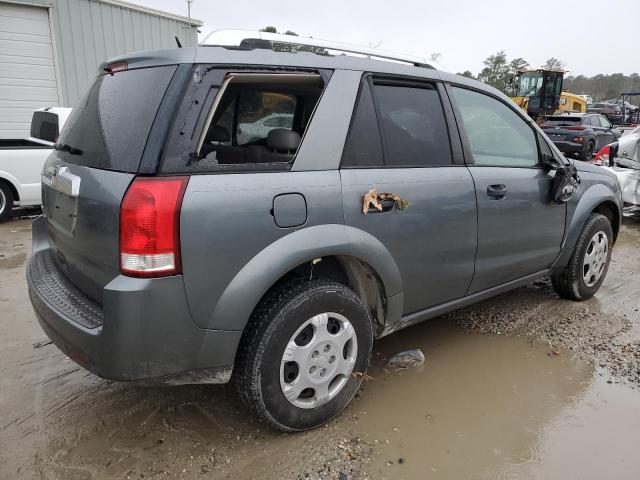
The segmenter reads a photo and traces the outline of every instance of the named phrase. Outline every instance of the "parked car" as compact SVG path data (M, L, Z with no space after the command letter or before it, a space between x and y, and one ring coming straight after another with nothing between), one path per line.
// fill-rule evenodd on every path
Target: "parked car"
M267 137L269 131L279 128L284 128L291 129L294 115L291 113L272 113L253 122L242 123L238 123L237 142L241 145L247 144L257 140L263 139Z
M618 98L619 99L613 99L605 101L605 103L613 104L616 105L621 108L626 107L627 110L632 113L638 111L639 107L636 105L631 104L630 102L626 101L623 102L622 100Z
M600 114L604 116L612 122L617 123L623 123L626 119L624 118L622 110L620 106L603 102L598 103L590 104L587 105L587 113L595 113Z
M216 47L205 43L199 47L138 53L116 58L101 66L96 80L72 114L44 168L44 214L33 222L33 254L27 266L28 291L40 324L51 340L74 361L103 378L151 383L223 383L232 380L244 402L268 425L289 432L316 427L342 411L358 390L370 362L373 339L550 275L561 297L581 301L596 294L605 276L621 219L620 189L614 175L595 165L567 161L539 127L506 96L484 83L442 72L401 56L394 62L342 55L276 52L251 44L251 49ZM233 140L247 92L264 96L274 91L288 95L295 104L292 127L275 129L247 146ZM288 42L315 41L261 32L256 38ZM263 101L262 116L269 116L269 102Z
M621 132L611 124L609 120L600 114L572 114L548 117L540 126L562 153L566 155L577 155L583 162L593 159L594 152L598 152L602 147L615 141L621 136Z
M640 127L637 128L623 136L618 141L606 146L599 151L594 160L594 163L600 165L609 170L616 175L620 185L622 193L622 199L625 204L640 206Z
M71 109L65 108L52 107L37 109L32 116L30 135L27 139L0 139L0 222L9 219L14 208L41 205L41 188L40 179L43 166L68 116Z

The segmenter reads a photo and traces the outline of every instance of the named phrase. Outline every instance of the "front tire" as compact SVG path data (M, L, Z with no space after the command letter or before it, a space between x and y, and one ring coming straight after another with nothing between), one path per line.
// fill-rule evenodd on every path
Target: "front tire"
M268 293L250 319L240 344L234 371L234 381L240 397L261 419L274 428L287 432L307 430L321 425L342 411L356 394L369 364L373 340L371 321L366 307L353 291L341 284L331 281L318 280L295 283L291 286Z
M12 214L14 199L13 193L10 187L4 182L0 180L0 223L10 218Z
M607 273L610 261L613 244L613 233L610 221L606 216L593 212L588 218L576 243L574 250L566 267L561 273L552 276L552 283L556 291L561 297L577 301L585 300L592 297L599 289Z

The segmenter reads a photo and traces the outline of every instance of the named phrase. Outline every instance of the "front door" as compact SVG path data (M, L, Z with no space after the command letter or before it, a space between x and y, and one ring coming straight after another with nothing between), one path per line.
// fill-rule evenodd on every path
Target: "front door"
M476 246L476 203L471 175L464 165L453 166L448 130L440 95L434 84L395 84L387 79L382 84L369 78L363 81L358 104L342 159L341 178L343 193L343 209L347 226L366 232L380 241L396 262L402 278L404 315L464 296L472 279ZM402 209L404 202L382 201L382 211L370 205L364 214L363 198L373 188L379 193L395 194L409 205Z
M475 293L549 268L560 252L565 226L566 205L558 205L551 200L552 176L541 167L538 143L550 153L546 142L524 118L500 100L476 91L455 87L451 90L461 116L468 143L469 169L474 180L478 207L478 248L474 276L469 293Z

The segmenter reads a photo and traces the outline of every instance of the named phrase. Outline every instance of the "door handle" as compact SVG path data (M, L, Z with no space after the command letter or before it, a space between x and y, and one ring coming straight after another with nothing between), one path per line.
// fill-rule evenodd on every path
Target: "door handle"
M489 198L494 199L500 199L505 197L507 192L506 185L502 184L495 184L487 186L487 194Z
M393 210L395 202L390 199L386 199L379 202L378 202L382 209L380 210L376 209L378 208L369 207L367 213L383 213L388 212Z

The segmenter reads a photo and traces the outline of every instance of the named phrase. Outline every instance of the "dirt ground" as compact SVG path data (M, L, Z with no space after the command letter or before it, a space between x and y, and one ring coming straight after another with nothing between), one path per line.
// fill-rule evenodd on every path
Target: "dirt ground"
M30 219L16 219L0 227L0 479L203 478L235 479L306 478L472 479L517 478L640 479L640 388L640 214L627 212L608 275L597 297L581 304L560 300L545 280L386 337L375 343L371 377L345 413L317 430L289 436L270 431L250 417L227 386L142 387L102 380L81 369L50 344L36 322L26 292L24 265L30 251ZM418 347L427 355L424 367L391 372L384 367L391 354Z

